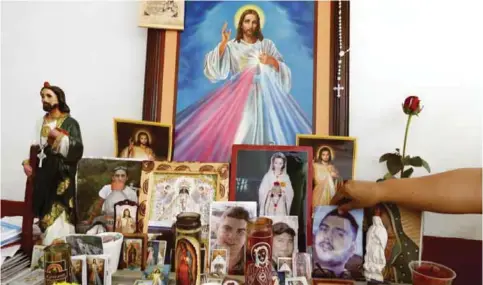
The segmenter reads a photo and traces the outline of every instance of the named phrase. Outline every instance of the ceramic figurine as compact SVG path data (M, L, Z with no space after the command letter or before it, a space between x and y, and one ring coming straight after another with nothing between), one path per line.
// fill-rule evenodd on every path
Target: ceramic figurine
M379 282L383 284L384 280L382 272L386 264L385 252L384 252L388 239L388 234L384 226L380 216L380 208L376 205L375 213L372 219L373 221L372 225L368 228L366 239L366 253L364 259L364 275L367 281L372 282Z
M36 136L39 141L38 165L31 165L28 159L22 162L25 174L30 177L33 172L33 210L34 216L39 218L39 227L44 234L43 244L48 245L57 237L64 236L75 232L74 224L75 208L75 180L77 165L83 154L83 146L80 127L77 121L70 116L70 109L66 102L64 91L58 87L45 82L40 91L41 102L46 113Z

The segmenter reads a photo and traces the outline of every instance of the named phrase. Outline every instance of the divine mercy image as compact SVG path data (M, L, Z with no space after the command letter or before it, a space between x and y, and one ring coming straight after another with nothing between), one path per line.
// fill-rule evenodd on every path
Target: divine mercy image
M314 2L280 1L242 2L236 1L203 1L201 2L186 2L186 27L181 36L176 105L174 161L229 162L232 144L245 144L260 145L264 144L287 145L295 145L296 134L312 134L314 31Z

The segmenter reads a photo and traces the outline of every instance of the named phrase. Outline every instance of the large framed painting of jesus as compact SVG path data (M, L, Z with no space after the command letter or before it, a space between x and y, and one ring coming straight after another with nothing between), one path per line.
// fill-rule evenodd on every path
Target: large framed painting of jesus
M281 145L295 145L296 134L308 134L313 132L313 113L314 45L315 1L280 2L270 1L242 2L234 1L204 2L187 2L187 23L185 31L181 34L175 130L175 144L174 159L180 161L188 160L224 162L229 161L232 144Z

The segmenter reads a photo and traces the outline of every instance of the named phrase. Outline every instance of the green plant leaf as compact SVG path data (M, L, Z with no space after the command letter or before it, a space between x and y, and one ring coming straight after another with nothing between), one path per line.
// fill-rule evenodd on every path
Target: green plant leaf
M393 179L394 178L392 174L391 173L387 173L387 175L386 173L383 179L385 180L389 179Z
M426 169L428 173L431 173L431 170L429 165L424 159L420 159L422 160L422 166Z
M382 155L379 160L380 163L384 162L388 160L389 156L394 155L391 153L386 153Z
M402 178L409 178L412 174L414 171L414 170L411 166L411 168L405 170L402 174Z
M388 157L387 162L387 167L389 171L392 175L394 175L400 171L402 171L401 170L403 166L401 159L401 156L398 154L392 154Z
M377 180L375 181L377 182L382 182L386 180L381 178Z
M409 162L409 164L416 167L420 167L423 166L423 159L421 157L417 156L416 157L412 157Z
M404 166L410 165L410 161L411 157L408 155L404 158L403 158L402 162Z

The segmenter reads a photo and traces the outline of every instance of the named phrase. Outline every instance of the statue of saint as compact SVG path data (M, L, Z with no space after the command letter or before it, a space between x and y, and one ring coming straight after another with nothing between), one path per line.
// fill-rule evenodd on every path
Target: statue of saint
M364 259L364 275L367 281L375 282L384 282L383 274L382 273L386 263L385 250L388 239L388 234L384 226L380 216L381 214L380 208L376 205L375 213L372 219L373 221L372 225L368 228L366 239L366 253Z
M70 109L67 104L64 91L58 87L45 82L40 91L41 102L46 113L38 130L38 137L40 150L38 156L39 160L38 165L31 165L28 160L24 160L22 164L26 175L30 176L35 168L33 196L33 210L34 216L38 217L40 229L44 233L43 244L48 246L56 238L70 234L75 233L74 221L75 211L75 180L77 165L83 154L83 145L79 123L70 115Z

